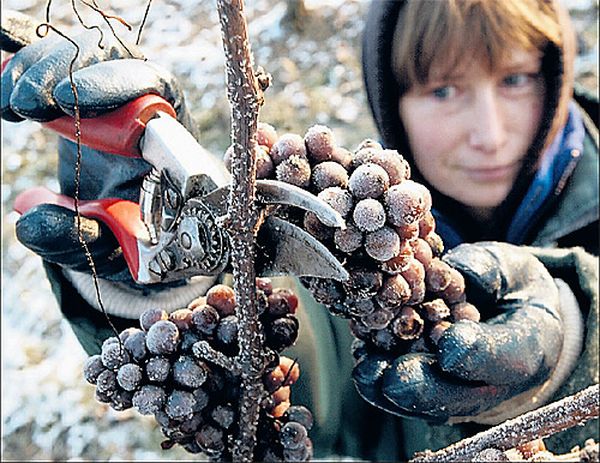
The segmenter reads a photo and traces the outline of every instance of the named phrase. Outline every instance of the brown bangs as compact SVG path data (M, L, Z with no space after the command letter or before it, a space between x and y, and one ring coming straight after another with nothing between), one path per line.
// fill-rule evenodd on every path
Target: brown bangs
M392 68L402 94L416 84L423 85L432 79L442 79L474 59L492 71L505 60L512 49L543 50L548 41L561 46L561 35L557 14L546 0L408 0L400 13L394 36L392 51Z

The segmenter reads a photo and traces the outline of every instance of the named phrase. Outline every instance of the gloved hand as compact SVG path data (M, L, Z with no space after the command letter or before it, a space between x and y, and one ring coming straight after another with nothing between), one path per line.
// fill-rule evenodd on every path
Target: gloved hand
M79 53L74 65L73 79L77 88L81 118L91 118L115 109L136 98L148 93L159 94L172 104L181 123L194 134L194 124L185 106L183 94L178 83L172 74L157 65L145 60L139 49L133 45L123 46L109 34L104 34L103 49L98 46L99 36L96 31L87 31L74 38L79 47ZM0 111L3 119L14 122L29 119L37 121L49 121L68 114L74 116L74 97L68 76L69 66L76 50L72 43L50 32L49 37L37 41L17 51L2 73ZM16 230L18 239L45 260L73 270L89 272L89 265L77 237L75 212L53 205L41 205L31 209L17 221ZM79 195L81 200L112 197L138 201L142 179L151 167L145 160L106 154L83 146ZM133 283L118 243L106 225L95 220L83 218L82 229L100 276L106 279ZM58 177L61 193L74 198L76 186L75 174L77 154L76 144L60 137L58 145L59 156ZM7 10L3 16L3 21L0 45L12 51L19 45L32 39L31 28L35 21L28 23L22 15L10 22L11 12Z
M477 421L477 415L491 417L511 402L501 403L518 396L519 406L532 397L531 391L548 380L561 356L563 344L563 325L561 315L562 305L576 304L574 297L563 294L571 292L565 284L557 285L544 266L529 252L517 246L504 243L483 242L475 244L463 244L449 251L442 259L461 272L465 277L468 301L478 306L483 318L481 323L464 320L454 323L440 338L435 353L411 353L397 357L368 353L363 346L355 352L356 364L352 376L360 394L370 403L397 415L419 417L440 423L451 421Z

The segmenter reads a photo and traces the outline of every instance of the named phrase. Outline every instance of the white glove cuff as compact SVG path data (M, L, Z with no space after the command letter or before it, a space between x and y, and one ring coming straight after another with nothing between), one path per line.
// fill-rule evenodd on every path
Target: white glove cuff
M133 288L125 284L98 278L98 283L102 304L109 315L135 319L139 317L143 311L151 307L159 307L169 313L175 310L186 307L192 300L205 294L214 284L217 278L216 276L197 276L189 279L188 284L157 291L149 291ZM63 268L63 273L67 279L71 283L86 302L95 309L101 311L98 301L96 290L92 275Z
M448 423L473 422L489 425L495 425L544 405L552 397L574 370L583 347L584 325L583 318L575 296L567 284L562 279L554 279L559 290L560 304L560 314L564 332L563 345L556 365L548 380L540 386L522 393L475 417L452 417Z

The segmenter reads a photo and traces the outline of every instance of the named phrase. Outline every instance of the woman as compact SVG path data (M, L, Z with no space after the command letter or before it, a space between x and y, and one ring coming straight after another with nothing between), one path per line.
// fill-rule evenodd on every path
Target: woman
M371 5L363 38L363 72L369 104L383 144L402 153L411 162L413 176L431 190L437 229L448 249L465 242L492 240L561 250L531 248L554 274L565 278L577 295L587 332L570 333L586 344L575 369L551 400L562 397L598 381L598 352L597 259L572 246L579 246L598 256L598 131L592 119L598 116L598 102L573 93L574 39L568 16L556 2L529 0L495 2L478 0L444 1L412 0L408 2L374 0ZM494 417L470 417L471 424L448 426L427 425L422 421L396 423L396 435L403 436L405 447L396 457L409 458L412 451L439 447L481 429L475 422L491 424L511 416L510 411ZM592 428L562 433L548 440L550 448L564 452L593 432ZM593 112L587 115L582 106Z

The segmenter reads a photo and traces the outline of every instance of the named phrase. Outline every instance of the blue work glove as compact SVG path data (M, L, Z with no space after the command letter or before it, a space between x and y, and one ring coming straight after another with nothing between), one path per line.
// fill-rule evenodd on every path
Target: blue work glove
M480 422L488 422L492 416L510 416L510 400L516 398L514 411L530 399L535 404L533 391L549 379L559 360L563 344L563 328L560 305L564 301L571 301L575 306L574 297L563 297L562 292L570 292L567 285L556 283L543 265L529 252L520 247L504 243L483 242L475 244L463 244L449 251L442 259L465 276L468 300L478 307L484 319L480 323L464 320L454 323L440 338L435 353L412 353L396 357L366 352L364 346L354 353L357 360L352 376L360 394L370 403L397 415L424 418L437 423L468 421L478 421L478 416L485 416Z
M123 46L112 36L105 33L101 49L98 45L99 37L97 31L87 31L74 38L79 47L79 54L74 64L73 78L77 89L81 118L91 118L116 109L139 96L150 93L160 95L172 104L181 123L194 134L195 128L190 114L185 105L183 93L174 76L163 68L145 60L140 50L133 45ZM74 97L68 76L69 65L77 50L69 41L50 32L48 37L25 46L16 52L2 73L1 88L1 118L15 122L27 119L43 122L52 120L67 114L74 116ZM46 261L77 271L89 272L89 264L77 237L75 212L56 205L41 205L28 210L16 223L17 238L26 246L38 254ZM83 146L80 181L79 198L85 200L110 197L138 201L142 179L151 166L142 159L111 155ZM109 280L133 283L118 243L106 225L93 219L82 218L82 229L100 276ZM7 11L3 15L0 46L13 52L32 38L33 19ZM59 137L58 150L58 177L61 193L70 197L75 197L77 144Z

